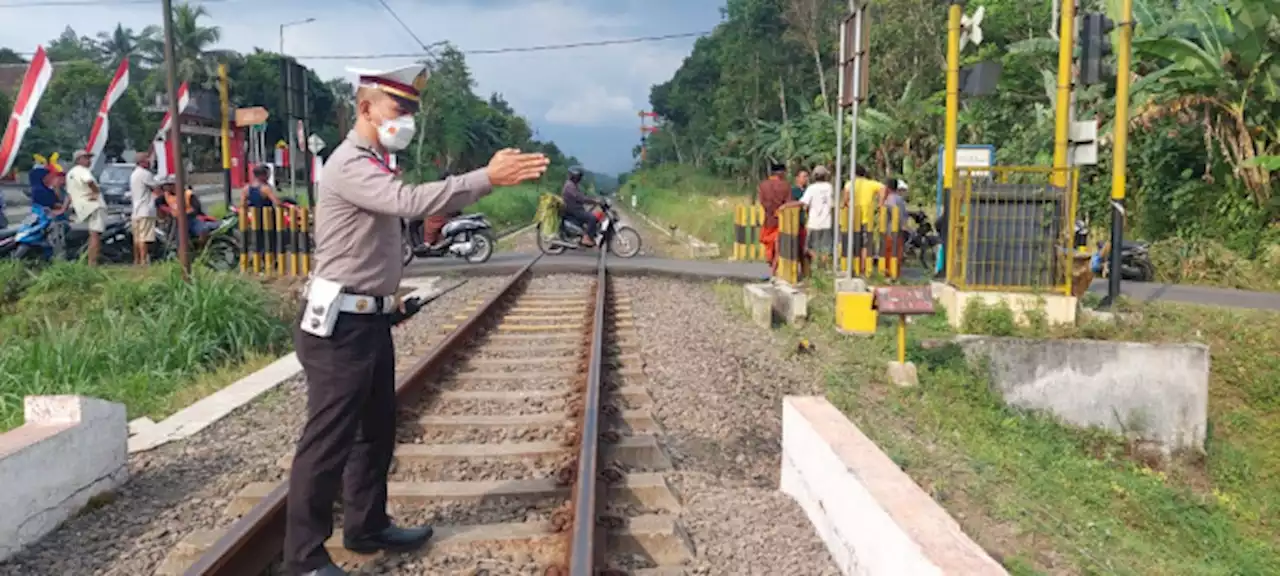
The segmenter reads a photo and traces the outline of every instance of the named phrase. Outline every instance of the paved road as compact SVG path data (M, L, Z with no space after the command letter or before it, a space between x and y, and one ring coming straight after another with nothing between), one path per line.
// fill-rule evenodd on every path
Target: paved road
M1161 301L1251 309L1280 311L1280 293L1256 292L1196 286L1130 282L1124 282L1121 287L1124 294L1135 300L1144 302ZM627 260L614 258L609 261L611 270L624 274L657 274L702 279L724 279L734 281L755 281L764 278L768 271L763 263L677 260L649 257L637 257ZM521 252L496 253L489 262L479 265L469 264L456 259L415 260L405 272L409 275L445 274L470 275L503 275L512 273L536 254ZM535 268L540 271L553 272L590 272L595 270L596 258L595 252L576 252L543 258ZM1106 280L1098 280L1091 285L1090 291L1097 294L1106 294L1107 288Z

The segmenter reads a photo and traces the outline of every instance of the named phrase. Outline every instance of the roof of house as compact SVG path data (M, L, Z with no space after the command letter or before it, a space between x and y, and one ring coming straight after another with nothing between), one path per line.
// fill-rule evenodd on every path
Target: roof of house
M28 64L25 63L21 64L0 64L0 93L3 93L11 97L15 96L21 86Z

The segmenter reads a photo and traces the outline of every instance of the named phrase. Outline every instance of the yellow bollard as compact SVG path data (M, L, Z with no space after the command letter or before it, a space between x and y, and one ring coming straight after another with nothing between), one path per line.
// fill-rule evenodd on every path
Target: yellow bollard
M898 210L894 210L891 216L890 229L889 233L893 241L893 249L888 256L889 260L889 278L899 279L901 262L899 256L904 253L903 238L901 232L901 216Z
M246 249L248 245L248 236L246 232L248 228L247 205L241 205L239 209L238 226L240 237L241 248L239 256L239 267L242 274L247 273L248 263L248 255Z
M271 246L271 241L274 236L274 209L271 207L265 207L261 209L263 213L262 226L263 232L261 236L263 240L264 264L264 273L269 276L274 272L275 267L273 250Z
M298 276L298 259L299 253L298 248L299 236L298 232L299 226L298 213L298 208L295 206L290 208L290 219L289 232L290 236L289 259L289 274L294 277Z
M251 256L252 266L252 271L255 275L261 273L262 269L263 250L261 244L262 216L263 216L261 207L253 207L249 213L251 217L250 230L253 240L253 252Z
M314 248L310 244L308 237L309 227L309 210L303 206L300 210L302 252L302 275L307 276L310 274L311 252Z
M286 266L286 262L284 246L284 241L286 229L283 218L285 210L282 206L274 211L275 220L274 223L276 240L274 247L276 253L277 275L281 277L285 276Z
M878 257L876 259L876 267L878 271L882 276L886 275L886 270L888 247L888 242L887 211L886 207L881 207L878 213L877 222L877 229L879 233Z

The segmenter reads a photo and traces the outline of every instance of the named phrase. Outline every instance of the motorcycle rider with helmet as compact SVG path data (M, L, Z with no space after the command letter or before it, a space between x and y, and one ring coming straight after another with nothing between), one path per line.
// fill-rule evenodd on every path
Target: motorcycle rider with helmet
M565 219L576 223L585 230L586 236L581 243L587 246L594 246L594 239L598 232L598 219L586 207L591 206L599 206L600 202L581 191L580 184L585 171L579 166L571 166L568 171L568 177L562 189L563 208L562 215Z

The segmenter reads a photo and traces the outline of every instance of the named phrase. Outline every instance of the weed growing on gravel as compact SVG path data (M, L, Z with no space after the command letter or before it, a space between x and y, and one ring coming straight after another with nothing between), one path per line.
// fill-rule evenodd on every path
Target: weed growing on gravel
M894 356L895 338L888 318L874 338L841 337L832 330L834 299L824 279L811 281L810 321L803 329L778 329L779 346L803 335L813 341L826 374L827 396L963 525L964 529L1015 574L1218 575L1280 574L1280 450L1275 441L1280 431L1280 314L1162 304L1128 306L1133 315L1117 324L1093 322L1071 327L1012 326L998 309L973 311L970 326L1023 337L1088 338L1158 342L1202 341L1211 348L1210 435L1206 458L1178 460L1165 467L1146 461L1127 443L1110 433L1066 427L1045 415L1009 408L990 388L985 370L970 364L956 346L922 346L923 341L953 335L942 315L918 319L909 326L909 357L920 369L920 387L903 390L885 382L885 362ZM741 288L717 287L725 303L740 308Z
M171 400L191 383L209 372L240 364L247 358L282 351L288 346L287 310L281 299L256 282L236 276L196 270L191 283L183 283L176 265L157 266L145 270L92 268L76 263L57 263L37 275L0 266L0 426L0 431L22 423L22 398L27 395L82 394L125 403L131 415L156 414L172 409Z

